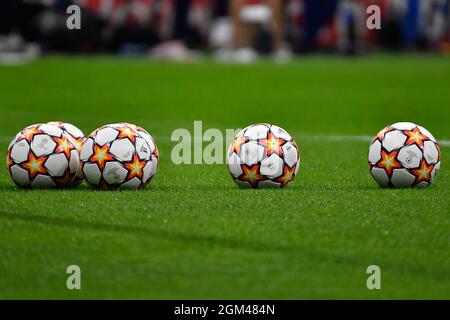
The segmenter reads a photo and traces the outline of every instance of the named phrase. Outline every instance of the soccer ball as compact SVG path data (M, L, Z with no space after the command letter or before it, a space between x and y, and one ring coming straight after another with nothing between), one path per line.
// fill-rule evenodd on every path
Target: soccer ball
M399 122L386 127L380 131L372 141L369 150L368 158L370 171L373 177L380 186L397 188L414 186L423 187L427 186L432 183L435 178L440 167L440 152L439 147L434 137L429 131L422 127L413 123L407 122Z
M87 138L82 147L80 155L82 170L85 177L88 183L97 188L110 190L121 189L138 189L146 186L156 173L159 157L158 150L155 141L151 135L141 127L126 123L117 123L103 126L97 129Z
M70 123L66 123L58 121L47 122L52 125L54 125L63 130L67 137L72 143L76 148L80 154L83 143L86 139L83 132L78 128ZM82 172L80 165L75 179L72 185L79 185L84 178Z
M300 164L300 153L295 141L285 130L275 125L264 123L252 125L242 130L235 136L230 145L228 152L228 168L233 179L239 186L253 188L273 187L278 188L287 186L292 182L297 174Z
M79 160L79 153L63 131L59 128L53 125L45 124L37 124L27 127L19 132L9 145L7 152L7 167L13 181L21 188L61 188L70 186L75 177L80 165Z

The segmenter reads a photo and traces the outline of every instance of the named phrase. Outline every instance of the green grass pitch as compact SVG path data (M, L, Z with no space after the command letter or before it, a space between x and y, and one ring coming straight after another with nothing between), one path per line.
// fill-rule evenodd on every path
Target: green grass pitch
M450 170L450 146L442 145L442 166L435 185L427 189L384 190L378 187L369 174L367 164L368 141L351 137L374 135L387 124L399 121L414 121L426 127L441 141L450 140L450 60L434 56L402 56L365 57L353 60L334 57L305 57L284 66L266 62L246 66L215 64L209 61L193 64L172 64L104 57L51 57L20 67L0 67L0 148L5 154L9 139L28 124L61 119L77 125L87 134L102 124L125 121L141 125L154 135L159 146L161 159L157 174L148 190L136 192L97 192L84 186L79 189L62 191L21 191L13 185L5 168L5 156L0 159L0 298L68 298L209 299L247 298L251 299L350 298L450 298ZM239 128L255 122L270 122L280 125L294 136L302 152L302 165L295 183L286 190L241 190L231 180L225 165L173 165L169 157L174 143L170 141L171 132L178 127L193 130L193 120L203 120L203 128ZM69 291L66 287L66 267L73 264L81 266L82 291ZM373 264L381 266L382 289L370 291L366 286L366 267Z

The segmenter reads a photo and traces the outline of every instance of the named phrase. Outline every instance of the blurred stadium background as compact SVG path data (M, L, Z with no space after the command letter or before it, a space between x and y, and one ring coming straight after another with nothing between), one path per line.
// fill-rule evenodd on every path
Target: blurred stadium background
M450 52L450 0L141 0L1 0L0 5L0 62L15 62L33 58L51 52L90 53L107 52L130 56L145 56L150 58L187 61L211 54L220 61L251 62L261 56L270 56L277 60L287 60L298 54L313 52L352 54L362 54L384 49L444 52ZM367 30L366 25L366 7L376 4L381 10L382 30ZM81 30L67 30L66 23L68 16L66 10L72 3L81 7Z

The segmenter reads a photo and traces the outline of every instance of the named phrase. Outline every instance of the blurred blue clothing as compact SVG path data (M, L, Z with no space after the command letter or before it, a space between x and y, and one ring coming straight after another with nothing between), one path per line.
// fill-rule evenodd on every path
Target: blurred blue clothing
M413 45L417 42L419 34L418 29L419 25L420 9L420 0L407 0L407 8L405 17L402 22L403 37L403 41L405 46L409 46ZM424 1L430 1L426 0Z
M304 28L305 36L303 46L305 51L309 51L313 49L317 35L320 29L332 21L335 15L337 8L338 0L305 0L305 21Z

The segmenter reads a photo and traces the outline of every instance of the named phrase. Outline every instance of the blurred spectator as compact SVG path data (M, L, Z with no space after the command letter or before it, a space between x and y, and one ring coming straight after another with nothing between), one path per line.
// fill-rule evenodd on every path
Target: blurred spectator
M323 28L329 27L333 30L335 27L333 24L337 10L338 0L305 0L304 36L304 37L299 50L309 52L316 48L318 43L317 41Z
M77 2L83 9L83 28L96 29L100 31L98 44L92 44L89 46L96 48L100 47L112 51L118 51L129 54L140 53L145 50L145 47L155 45L158 41L153 22L153 0L78 0ZM88 19L86 22L86 15Z
M40 47L35 43L30 42L36 40L33 36L33 31L30 27L28 21L34 17L42 9L39 4L31 1L26 3L21 1L11 0L2 0L0 3L0 62L5 63L22 63L38 57L40 54Z
M421 3L420 8L420 19L417 25L421 43L427 47L435 49L444 44L445 42L449 45L450 21L450 1L446 0L431 0Z
M174 18L173 31L171 36L160 44L155 47L151 52L151 57L158 59L167 59L179 61L188 61L197 59L197 55L188 48L186 43L190 29L189 30L188 19L189 10L191 2L183 0L174 0Z
M273 56L279 60L285 60L290 58L291 54L290 50L284 39L284 18L283 1L279 0L231 0L230 9L230 15L232 22L233 33L232 40L232 47L235 51L229 53L231 58L241 62L248 62L254 60L257 56L255 48L259 49L260 52L267 53L273 52Z
M44 51L88 52L101 51L146 55L150 52L150 56L159 59L190 60L198 58L198 50L214 50L219 59L243 62L253 61L260 54L270 54L278 60L290 59L292 47L295 52L312 52L317 50L350 54L358 54L379 47L396 50L411 49L450 51L450 0L147 0L0 0L0 59L4 61L18 61L30 59L39 55L41 47ZM77 3L82 9L82 30L68 30L66 26L67 6ZM382 30L367 30L366 25L366 7L376 3L381 9Z

